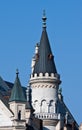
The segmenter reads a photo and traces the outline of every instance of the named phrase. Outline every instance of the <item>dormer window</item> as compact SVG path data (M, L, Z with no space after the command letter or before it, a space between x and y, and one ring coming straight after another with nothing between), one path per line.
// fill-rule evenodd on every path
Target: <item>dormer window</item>
M53 59L54 56L51 54L48 55L49 60Z
M38 52L35 56L36 62L39 58L39 55Z

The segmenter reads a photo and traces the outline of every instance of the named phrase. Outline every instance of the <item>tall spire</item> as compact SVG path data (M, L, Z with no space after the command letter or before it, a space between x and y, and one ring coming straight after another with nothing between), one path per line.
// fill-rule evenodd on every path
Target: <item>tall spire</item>
M36 62L34 67L33 74L35 73L39 74L40 73L46 74L44 73L50 73L48 74L55 73L53 74L57 73L57 72L54 60L54 56L53 56L49 41L46 29L46 19L47 19L45 15L45 11L44 10L42 19L43 21L43 28L41 37L40 42L38 55L38 59L36 59Z
M23 90L21 86L21 84L18 76L19 72L17 68L16 73L16 77L14 85L12 90L10 100L9 98L10 103L12 101L16 101L25 102L26 100L24 95Z
M42 16L43 24L43 28L46 28L46 19L47 21L45 10L43 10L43 18Z

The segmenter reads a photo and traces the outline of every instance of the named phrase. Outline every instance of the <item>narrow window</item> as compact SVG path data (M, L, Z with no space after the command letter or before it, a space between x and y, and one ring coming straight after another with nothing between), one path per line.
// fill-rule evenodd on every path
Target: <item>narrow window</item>
M18 120L21 120L21 110L19 110L18 115Z

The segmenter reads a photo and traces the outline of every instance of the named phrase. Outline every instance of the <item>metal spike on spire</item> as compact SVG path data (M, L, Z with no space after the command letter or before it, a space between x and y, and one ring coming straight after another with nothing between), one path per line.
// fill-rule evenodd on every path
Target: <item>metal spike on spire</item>
M20 70L16 69L16 74L18 78L19 71Z
M45 10L43 10L43 18L42 16L43 24L43 28L46 28L46 18L47 20Z

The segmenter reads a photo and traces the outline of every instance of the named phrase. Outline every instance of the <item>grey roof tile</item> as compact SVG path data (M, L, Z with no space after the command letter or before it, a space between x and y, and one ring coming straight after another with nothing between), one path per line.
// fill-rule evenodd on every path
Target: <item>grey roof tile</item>
M39 49L38 60L37 58L36 63L34 68L33 75L35 73L39 74L40 73L46 73L46 72L50 74L52 73L56 74L54 73L57 73L56 67L54 61L54 57L52 53L49 41L46 29L45 27L42 32L40 43Z

